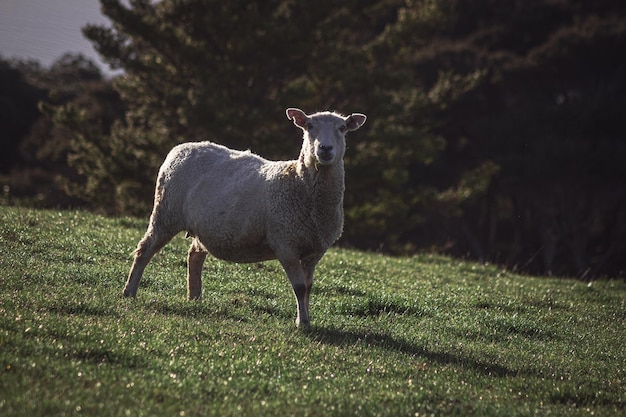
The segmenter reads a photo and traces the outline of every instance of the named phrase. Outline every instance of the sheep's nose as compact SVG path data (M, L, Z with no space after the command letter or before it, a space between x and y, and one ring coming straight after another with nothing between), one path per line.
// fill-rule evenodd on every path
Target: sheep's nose
M333 146L331 145L322 145L320 144L316 152L316 156L318 161L323 164L328 164L332 162L334 158Z

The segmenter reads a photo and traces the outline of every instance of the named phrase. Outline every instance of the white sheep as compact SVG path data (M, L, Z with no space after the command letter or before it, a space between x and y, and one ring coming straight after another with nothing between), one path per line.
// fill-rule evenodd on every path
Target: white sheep
M278 259L291 282L298 306L297 325L309 326L309 299L315 267L327 250L342 234L344 217L343 213L345 133L359 128L366 120L366 115L355 113L346 117L330 111L307 115L301 109L290 108L285 111L288 118L304 131L302 148L298 159L289 161L269 161L248 151L242 152L209 142L184 143L173 148L160 168L157 180L153 210L146 233L139 243L124 291L124 296L135 296L145 267L152 257L179 232L184 231L193 238L188 254L188 299L198 299L201 295L201 270L208 253L228 261L244 263Z

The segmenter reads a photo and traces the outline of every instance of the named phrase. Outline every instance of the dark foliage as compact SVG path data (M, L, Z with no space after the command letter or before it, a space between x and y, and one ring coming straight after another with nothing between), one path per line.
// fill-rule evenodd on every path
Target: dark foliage
M3 200L42 207L94 207L94 203L71 190L89 182L87 172L81 171L68 161L74 154L76 137L71 124L67 123L70 115L81 120L81 126L89 126L89 140L109 133L113 121L123 117L124 105L108 80L103 79L99 70L94 63L80 55L67 54L58 59L50 68L43 68L35 62L12 62L6 64L15 73L19 74L19 83L9 76L1 76L0 82L18 93L5 101L14 107L27 103L25 107L8 113L5 126L13 133L2 138L7 142L7 162L2 165Z
M26 81L22 72L13 63L0 59L0 124L3 130L0 140L0 146L2 150L0 154L0 173L5 174L22 162L19 147L23 137L27 135L31 126L39 116L37 105L38 101L46 96L44 91Z
M498 263L523 271L588 277L624 274L626 246L626 141L626 54L626 6L614 1L554 0L507 2L492 0L378 0L333 2L172 0L158 2L101 0L103 13L113 22L111 27L87 25L83 31L106 61L125 73L108 83L87 61L67 56L48 70L3 66L4 100L17 115L5 160L57 174L55 182L72 198L109 213L148 216L157 169L171 147L183 141L210 139L238 149L249 149L268 158L295 158L298 134L283 116L285 107L296 106L311 112L328 109L368 114L368 124L349 138L347 157L346 225L343 244L401 254L426 249ZM45 95L44 114L38 120L32 106Z

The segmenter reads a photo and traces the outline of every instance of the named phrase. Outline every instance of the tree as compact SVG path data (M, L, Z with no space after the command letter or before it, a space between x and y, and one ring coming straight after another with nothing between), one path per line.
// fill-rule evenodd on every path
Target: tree
M113 21L113 27L88 25L83 31L109 63L125 70L125 75L115 81L116 88L129 107L124 121L114 126L103 154L88 151L88 143L76 156L95 168L104 157L110 177L118 183L113 191L103 175L87 173L101 195L111 195L110 207L119 212L129 210L127 203L133 201L132 213L144 215L149 210L155 173L168 150L180 141L210 138L233 148L250 149L271 158L294 158L298 146L286 139L295 135L283 116L285 107L298 106L310 111L330 109L368 112L367 134L352 135L347 161L349 183L346 201L349 220L345 237L362 245L383 240L386 245L398 246L407 224L420 220L413 207L424 190L409 181L408 169L415 164L428 164L446 144L441 137L431 134L433 109L444 107L475 84L481 75L473 71L458 76L451 69L423 77L414 69L422 58L413 48L426 46L428 37L437 32L436 26L446 18L436 6L443 1L407 6L401 1L292 2L283 0L222 2L213 0L148 2L136 0L126 7L116 0L102 0L103 12ZM422 31L416 38L411 31L417 27Z
M74 187L84 181L79 172L67 164L75 133L69 130L67 125L61 123L70 113L80 117L91 132L91 136L107 134L114 119L119 119L123 114L122 103L108 81L103 79L99 70L93 62L80 55L66 54L53 63L50 68L44 68L34 62L15 61L7 65L8 73L15 76L2 79L7 81L7 91L13 92L2 101L8 106L2 114L7 117L6 126L10 134L2 137L9 142L6 149L7 163L2 182L9 186L11 198L23 203L46 207L85 205L85 200L76 198L79 193L69 196L64 187L70 184ZM19 126L19 135L11 126Z
M626 126L624 117L626 60L623 54L615 53L626 48L626 11L624 5L616 2L544 1L511 4L491 1L474 1L455 24L466 43L464 51L481 60L489 79L445 111L446 122L438 130L450 144L436 165L493 163L496 168L485 194L463 206L462 215L447 223L457 229L447 232L456 242L455 254L470 253L482 259L500 262L532 272L548 272L586 276L620 273L624 266L621 255L626 249L626 188L622 179L626 177L623 160L626 156L623 136Z
M83 176L76 189L87 199L113 213L148 214L156 172L169 149L181 141L210 139L238 149L248 148L269 158L295 158L294 131L282 116L286 107L297 106L309 111L332 109L367 113L367 125L349 139L347 156L346 227L343 241L364 248L382 248L395 254L423 248L502 263L526 271L584 275L619 272L624 267L616 255L624 251L626 217L622 168L615 161L623 159L624 57L614 51L624 50L625 6L612 1L544 0L511 3L492 0L379 0L332 2L177 0L132 0L127 8L118 0L101 0L103 13L111 19L112 27L89 25L83 31L107 61L125 73L113 82L127 110L109 131L95 131L78 107L61 108L56 115L74 136L70 159Z
M0 124L3 128L3 132L0 136L0 145L2 149L0 156L0 173L7 174L13 168L21 163L22 159L19 150L22 139L27 135L31 125L39 116L36 103L46 95L41 88L29 84L15 62L6 61L0 58Z

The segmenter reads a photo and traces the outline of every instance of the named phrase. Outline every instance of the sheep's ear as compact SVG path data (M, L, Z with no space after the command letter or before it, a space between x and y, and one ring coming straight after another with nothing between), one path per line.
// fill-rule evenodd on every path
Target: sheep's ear
M308 116L301 110L296 108L289 108L285 111L289 120L293 120L294 124L302 129L306 129L308 120L309 120Z
M362 126L365 122L367 117L363 114L358 113L354 113L347 117L346 120L346 127L348 131L352 131L356 130Z

